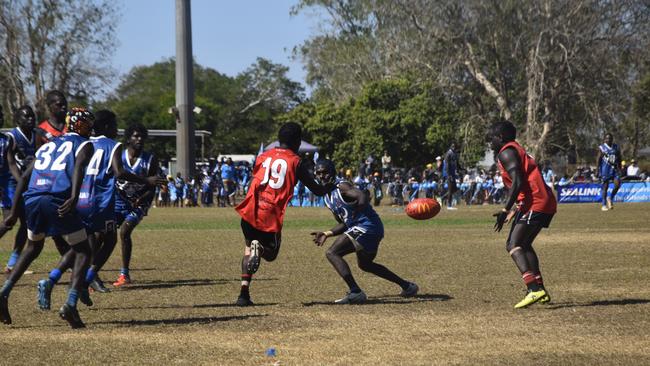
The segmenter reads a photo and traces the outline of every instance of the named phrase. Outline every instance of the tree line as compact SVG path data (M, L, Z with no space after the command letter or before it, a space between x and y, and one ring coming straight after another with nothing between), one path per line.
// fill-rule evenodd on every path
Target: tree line
M261 142L272 142L279 123L290 120L303 123L306 137L337 161L353 167L370 154L378 157L386 149L400 167L426 163L442 153L453 139L460 145L463 165L470 166L484 156L486 128L499 117L511 120L520 129L520 141L539 159L568 155L580 162L593 161L593 150L605 131L614 133L626 156L634 156L650 142L650 5L647 1L549 0L535 1L453 0L300 0L290 11L316 13L320 31L294 49L294 56L304 63L312 93L308 99L302 84L287 78L288 67L261 58L233 78L208 67L194 64L195 103L203 110L196 117L196 128L213 132L206 145L207 154L256 152ZM106 91L107 81L115 77L107 56L115 46L115 26L119 10L111 2L0 0L0 97L6 111L28 101L42 111L44 89L60 89L72 98L72 102L114 109L123 125L140 121L150 128L175 129L175 119L168 111L175 101L174 59L166 59L151 65L134 67L113 91ZM164 159L174 155L173 139L151 141L157 154Z

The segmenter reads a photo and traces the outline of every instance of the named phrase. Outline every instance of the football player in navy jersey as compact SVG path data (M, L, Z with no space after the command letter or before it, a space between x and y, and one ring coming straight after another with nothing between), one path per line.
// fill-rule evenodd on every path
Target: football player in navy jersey
M8 165L13 165L17 168L16 172L17 176L11 175L6 183L2 181L3 191L2 204L4 217L6 218L10 211L14 193L17 184L17 180L34 158L35 150L35 140L33 131L35 126L36 117L31 107L27 105L20 106L13 117L17 126L6 134L12 141L6 153L6 157ZM24 218L24 208L21 206L17 212L19 216L20 224L16 233L13 250L5 268L5 273L9 273L15 264L27 240L27 229ZM0 233L0 238L7 232L3 230Z
M27 268L42 250L45 236L61 235L76 254L68 300L59 311L60 317L68 322L73 329L85 327L77 310L77 301L91 257L91 250L88 242L87 235L81 216L75 211L78 201L85 170L93 154L93 146L88 140L93 126L94 116L87 110L80 108L74 108L67 113L66 122L68 133L41 146L37 151L33 162L24 173L16 189L11 213L2 225L12 227L18 218L17 211L20 199L24 200L25 214L28 231L28 244L21 254L14 268L0 290L0 321L8 325L12 322L8 308L8 300L11 290Z
M96 275L111 255L117 240L115 217L115 179L122 179L146 185L164 184L165 179L156 177L143 177L135 175L126 171L122 163L122 144L114 140L117 135L117 125L115 113L105 110L101 110L95 113L96 118L93 129L95 136L90 138L94 148L94 153L88 165L81 189L77 210L81 216L87 229L93 254L92 264L86 273L85 284L80 291L80 300L87 305L92 305L88 292L88 286L99 292L108 292ZM75 251L68 251L62 258L57 267L50 272L48 279L40 280L38 284L38 299L39 307L44 310L50 309L52 287L59 281L63 272L74 264L75 256Z
M155 187L119 179L116 184L117 188L117 193L115 205L116 213L116 223L120 230L120 235L122 255L122 267L118 278L112 285L118 287L132 283L129 272L132 249L131 233L146 215L154 197ZM151 153L144 151L144 144L148 136L148 131L142 124L135 124L126 129L125 136L127 143L127 148L122 151L121 158L125 170L141 177L155 177L158 172L158 163L155 157Z
M620 187L621 155L620 150L617 144L613 143L613 137L611 133L607 133L604 138L604 142L599 147L597 160L598 166L597 176L601 178L602 184L602 210L607 211L613 209L613 201ZM607 192L610 182L613 182L614 186L612 191L610 197L607 197Z
M325 195L325 203L339 223L329 231L321 232L312 232L313 240L318 246L322 246L329 236L338 236L326 253L327 258L349 287L349 292L342 298L335 301L336 304L357 304L365 302L367 298L354 279L347 263L342 257L356 252L358 265L361 270L369 272L398 285L402 288L400 296L407 297L415 296L419 289L415 283L404 280L384 266L374 262L381 241L384 235L383 225L379 217L370 204L368 194L356 188L350 182L339 181L336 189ZM325 159L320 159L315 166L315 175L320 184L335 182L336 170L332 161Z

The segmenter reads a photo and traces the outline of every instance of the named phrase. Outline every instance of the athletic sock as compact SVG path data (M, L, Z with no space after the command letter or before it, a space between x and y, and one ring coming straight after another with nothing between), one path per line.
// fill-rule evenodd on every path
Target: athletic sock
M544 284L543 279L541 273L542 272L538 272L534 274L536 282L540 288L544 288Z
M14 250L11 254L6 266L10 268L13 268L15 265L20 255L20 253Z
M52 270L49 275L49 281L52 286L56 285L60 279L62 275L62 271L57 268L56 268Z
M72 307L75 308L76 308L79 295L77 290L73 288L71 288L68 293L68 297L67 304Z
M8 280L7 279L0 290L0 296L8 297L10 293L13 288L15 282Z
M92 268L88 268L85 279L86 284L90 284L91 283L95 280L96 276L96 272Z
M122 275L129 276L129 269L127 268L121 268L120 273Z
M252 280L252 275L245 273L244 272L241 276L241 282L240 297L249 298L250 298L249 287Z
M532 272L528 271L522 274L522 278L528 289L528 290L533 291L539 291L539 286L536 281L535 275Z

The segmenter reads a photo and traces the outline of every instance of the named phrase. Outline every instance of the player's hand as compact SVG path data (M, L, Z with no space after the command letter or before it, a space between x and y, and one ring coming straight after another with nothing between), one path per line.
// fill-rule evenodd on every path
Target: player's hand
M5 232L12 228L15 224L16 223L18 218L15 214L11 213L10 213L2 223L0 228L0 232Z
M146 178L147 182L147 185L152 186L156 186L163 185L167 184L167 179L163 177L155 176L150 176Z
M496 222L494 226L494 231L496 232L500 232L507 219L509 215L509 212L504 209L494 214L493 213L493 217L496 217Z
M517 211L512 210L510 211L509 211L507 216L504 222L504 224L506 224L510 223L514 216L515 216L516 212Z
M58 211L59 217L63 217L68 214L72 212L76 207L77 203L77 199L71 197L71 198L67 199L60 207L59 205Z
M318 246L322 246L325 242L328 237L324 232L313 232L310 234L314 236L313 239L314 243Z

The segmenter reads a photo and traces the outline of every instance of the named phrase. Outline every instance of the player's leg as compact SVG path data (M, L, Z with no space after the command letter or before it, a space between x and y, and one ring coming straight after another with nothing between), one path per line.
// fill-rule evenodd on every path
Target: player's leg
M528 306L538 301L547 295L544 289L540 284L541 280L541 274L539 270L539 261L536 254L532 248L532 243L537 235L541 230L543 226L536 224L527 224L518 220L519 214L516 220L513 224L507 243L506 248L521 274L524 282L528 290L527 296L514 307L519 308Z
M54 235L56 236L52 236L52 240L53 240L57 249L57 250L61 256L65 255L65 254L70 248L70 247L66 241L59 235Z
M137 224L127 219L126 219L120 228L120 236L122 256L122 265L119 276L116 282L113 283L113 286L117 287L131 283L129 271L130 263L132 252L132 240L131 235L134 229Z
M14 248L8 260L5 268L3 273L9 273L14 266L17 260L20 255L20 251L17 251L14 244ZM5 227L3 226L0 230L0 239L12 228ZM9 208L3 207L2 210L3 215L3 219L6 219L9 214L11 210Z
M14 286L33 261L35 259L39 256L43 248L44 238L44 234L33 234L30 238L26 247L22 252L17 261L13 269L0 289L0 320L5 324L11 324L11 318L8 309L8 298Z
M601 209L606 212L609 208L608 206L607 193L608 189L610 180L608 179L603 178L603 181L601 189L601 201L602 205Z
M97 232L92 235L93 240L98 244L100 249L93 258L93 262L86 276L86 281L93 290L102 293L110 292L110 290L104 286L98 274L112 254L117 242L117 233L114 228L105 233Z
M269 262L276 259L280 249L281 243L281 233L274 233L262 232L256 229L242 218L241 226L245 241L244 255L242 256L241 267L242 271L241 280L240 294L235 305L242 306L248 306L253 304L250 298L250 286L253 279L253 274L257 272L262 257Z
M75 251L69 249L61 258L56 267L50 271L47 279L42 279L39 281L37 286L38 290L38 296L37 296L39 308L43 310L49 310L51 307L51 294L54 287L59 281L63 273L69 269L74 267L75 259Z
M367 298L365 294L358 285L352 274L349 266L343 258L344 256L355 252L355 248L350 238L345 235L340 235L335 240L331 247L326 252L326 256L328 260L348 286L349 290L345 297L334 301L337 304L342 304L363 303Z
M610 196L607 203L609 209L613 209L613 203L615 199L615 197L620 187L621 183L619 177L614 177L613 182L614 186Z
M405 297L413 296L417 293L418 289L416 284L405 280L381 264L374 262L378 251L369 252L364 249L357 250L357 260L359 268L365 272L371 273L379 277L396 284L402 288L401 295Z
M71 285L68 294L68 299L59 312L60 317L68 322L72 328L83 328L85 326L79 316L77 309L77 303L81 296L82 291L87 291L87 286L85 282L85 276L89 267L92 255L85 228L84 228L69 234L63 235L63 237L70 246L75 258L71 281Z

